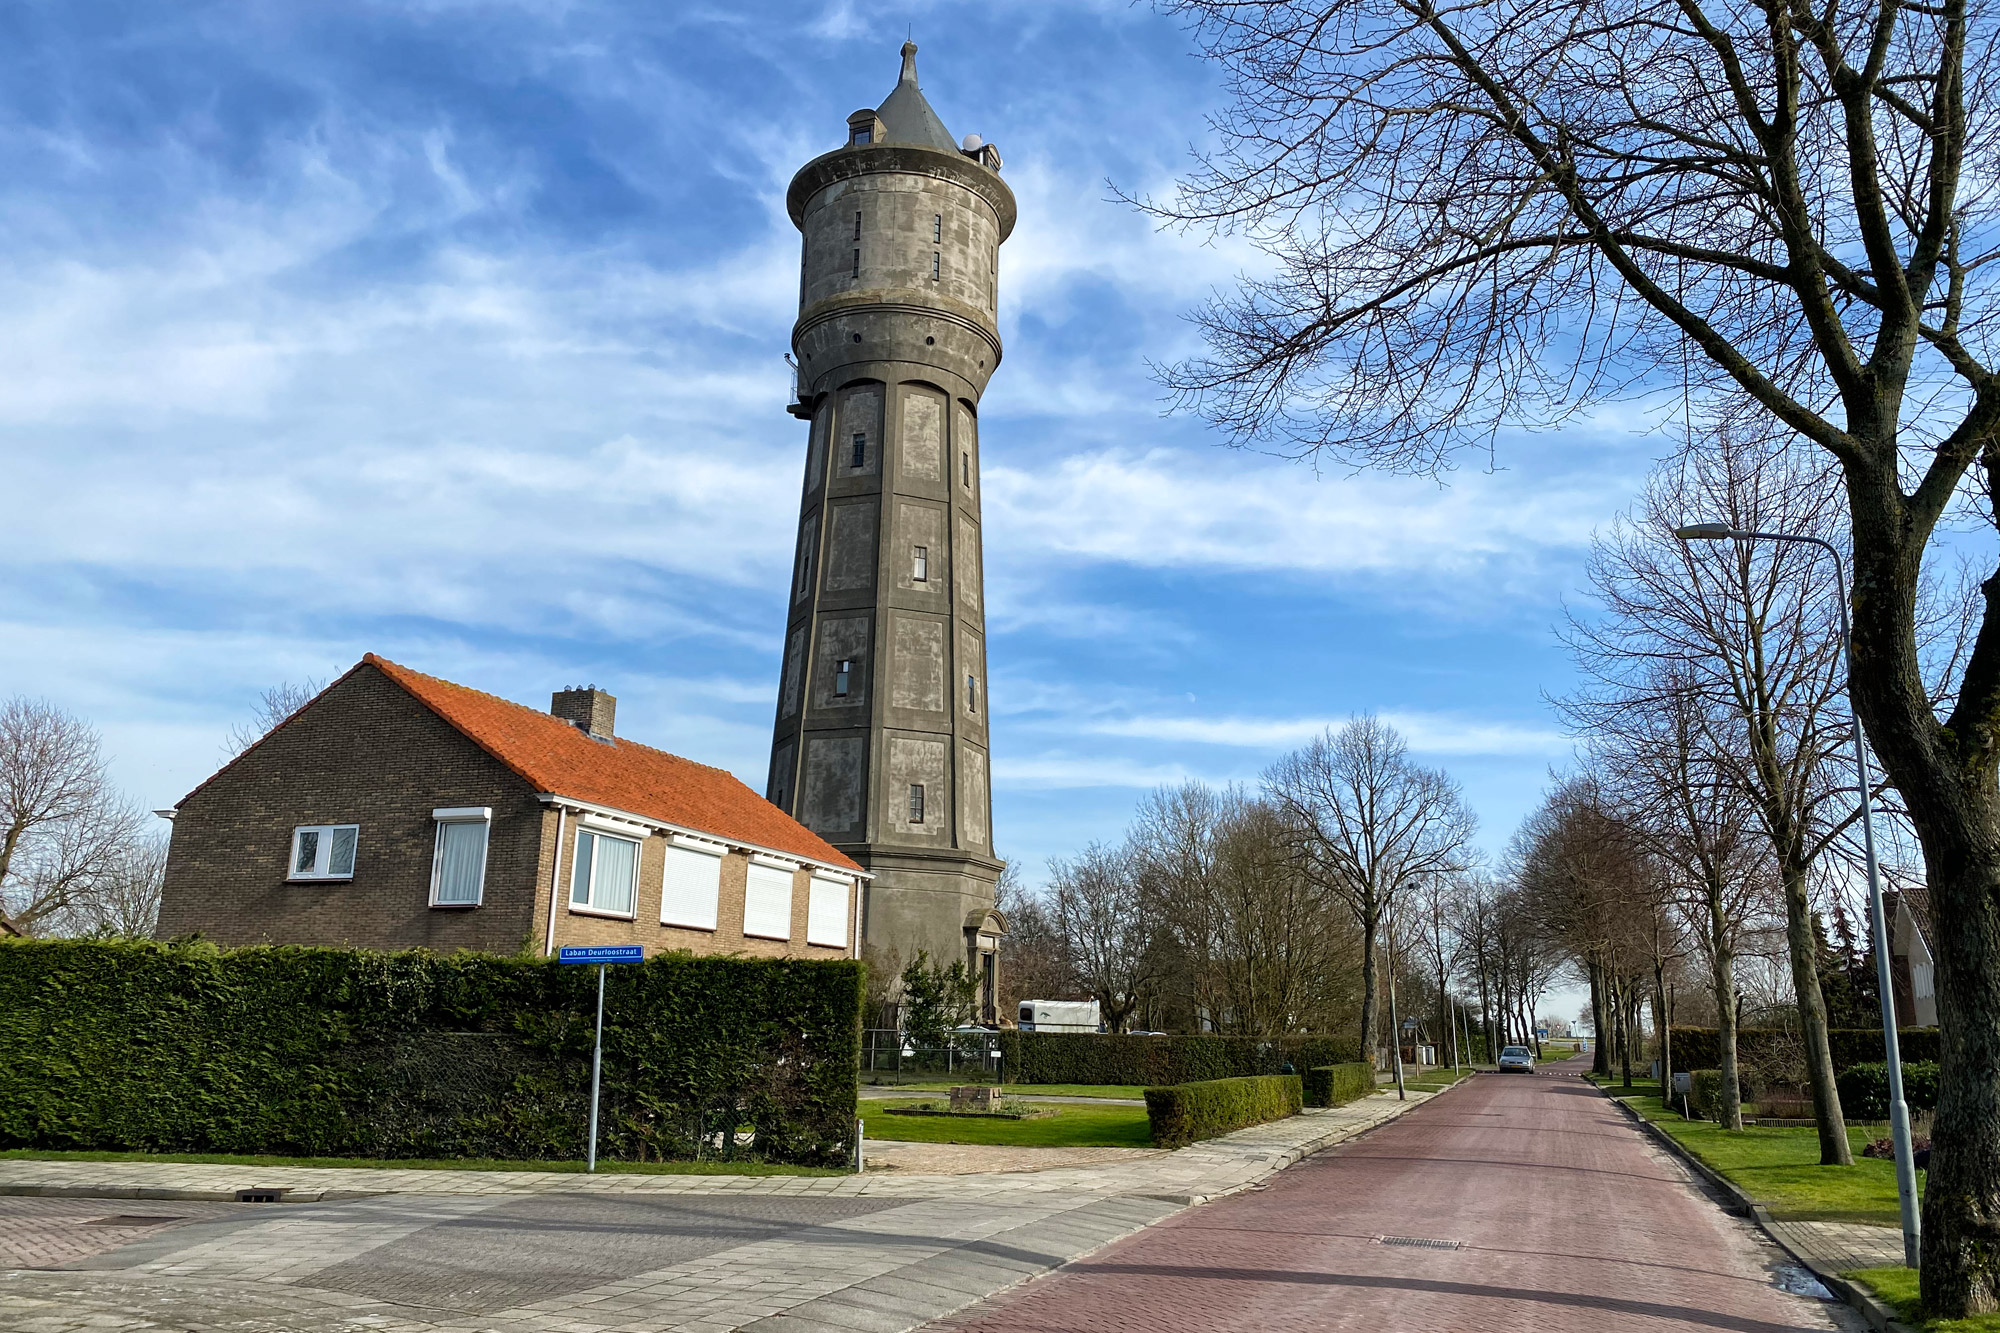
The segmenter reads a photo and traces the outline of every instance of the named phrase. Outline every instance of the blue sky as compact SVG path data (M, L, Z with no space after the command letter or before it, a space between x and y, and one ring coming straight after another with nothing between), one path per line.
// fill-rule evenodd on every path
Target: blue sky
M1183 311L1259 257L1156 231L1110 193L1164 191L1223 102L1183 32L1145 6L1110 4L660 5L569 3L99 3L11 5L0 23L0 437L10 492L0 535L0 692L47 696L99 725L122 781L148 806L168 805L217 766L225 737L269 684L337 674L367 651L541 707L554 687L592 681L620 696L619 731L759 780L765 770L805 428L783 412L799 250L782 195L797 166L840 141L847 113L887 95L909 30L927 94L949 127L999 144L1022 218L1001 256L1003 364L983 405L997 847L1041 880L1047 859L1121 832L1136 798L1163 780L1252 781L1276 754L1355 712L1379 711L1467 786L1489 848L1499 849L1569 749L1541 700L1571 677L1550 627L1576 586L1587 535L1627 503L1660 445L1636 418L1510 441L1448 482L1324 474L1223 446L1198 420L1168 416L1146 365L1192 349Z

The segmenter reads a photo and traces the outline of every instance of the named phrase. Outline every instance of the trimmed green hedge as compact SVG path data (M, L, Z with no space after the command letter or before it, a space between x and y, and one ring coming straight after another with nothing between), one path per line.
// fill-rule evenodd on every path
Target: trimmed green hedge
M411 1158L579 1159L584 1155L596 969L499 956L277 947L222 950L200 945L0 940L0 1147ZM670 955L608 969L600 1155L612 1160L670 1160L718 1153L796 1164L839 1165L849 1158L855 1117L862 965L851 961L758 960Z
M1297 1114L1303 1107L1303 1085L1298 1075L1268 1075L1190 1082L1172 1086L1147 1088L1144 1095L1155 1146L1174 1149L1233 1130Z
M1888 1068L1886 1062L1852 1065L1837 1077L1843 1114L1848 1120L1885 1121L1889 1118ZM1939 1092L1939 1066L1932 1061L1906 1061L1902 1068L1905 1102L1911 1112L1936 1110Z
M1319 1108L1340 1106L1374 1093L1376 1089L1375 1073L1372 1066L1365 1062L1351 1062L1308 1069L1303 1077L1304 1102L1306 1106Z
M1359 1040L1346 1037L1300 1036L1261 1038L1201 1034L1155 1037L1086 1033L1049 1033L1001 1031L1002 1077L1008 1083L1049 1084L1169 1085L1224 1078L1283 1074L1289 1064L1292 1071L1359 1060Z
M1836 1072L1858 1064L1882 1062L1885 1055L1882 1031L1878 1028L1830 1029L1829 1044ZM1671 1030L1674 1066L1679 1070L1719 1067L1721 1057L1717 1029L1675 1026ZM1769 1044L1782 1040L1796 1046L1797 1035L1769 1029L1745 1028L1738 1031L1738 1062L1753 1068L1760 1064ZM1899 1028L1899 1041L1904 1061L1936 1061L1940 1056L1939 1028Z

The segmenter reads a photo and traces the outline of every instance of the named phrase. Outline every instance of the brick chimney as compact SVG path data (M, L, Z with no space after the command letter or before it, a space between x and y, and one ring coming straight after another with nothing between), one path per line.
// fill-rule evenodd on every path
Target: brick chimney
M587 687L575 687L556 692L552 696L550 714L574 724L595 739L610 741L613 737L616 700L614 696L591 685Z

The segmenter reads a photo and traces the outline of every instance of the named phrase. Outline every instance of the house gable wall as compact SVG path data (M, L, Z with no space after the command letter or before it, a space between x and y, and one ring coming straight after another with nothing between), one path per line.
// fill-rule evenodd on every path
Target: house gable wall
M176 815L157 935L165 939L194 933L223 945L282 943L388 948L474 949L507 954L542 941L532 936L546 812L530 785L370 665L360 666L182 802ZM435 839L434 807L492 806L483 902L478 908L429 906ZM299 825L341 823L360 825L354 878L350 881L286 882L292 832Z

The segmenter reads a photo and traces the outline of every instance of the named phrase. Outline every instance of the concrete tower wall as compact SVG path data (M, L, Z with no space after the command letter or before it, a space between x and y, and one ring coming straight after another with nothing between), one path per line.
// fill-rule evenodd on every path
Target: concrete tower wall
M985 159L931 142L898 142L878 132L812 161L793 182L788 203L803 238L800 316L792 337L800 381L795 413L811 421L768 796L874 873L864 910L864 941L880 966L905 963L920 949L939 960L964 959L991 984L1000 921L991 909L1000 864L992 850L979 484L978 400L1002 353L995 320L999 246L1014 224L1013 197ZM881 113L887 123L901 98L917 97L911 48L906 48L904 82Z

